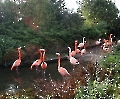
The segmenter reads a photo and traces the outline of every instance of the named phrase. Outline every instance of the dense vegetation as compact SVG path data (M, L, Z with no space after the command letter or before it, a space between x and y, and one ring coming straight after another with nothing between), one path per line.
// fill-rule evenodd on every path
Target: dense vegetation
M80 99L97 99L101 98L112 99L119 99L120 95L120 68L119 69L120 65L120 45L116 45L115 47L114 45L114 49L113 52L107 55L107 57L103 58L101 62L98 64L96 64L96 69L95 74L96 74L95 78L97 79L93 79L88 77L88 86L79 86L78 90L77 88L76 97L75 95L76 99L82 98ZM101 73L102 71L102 75Z
M11 64L16 58L16 48L20 46L27 46L23 49L22 56L23 60L27 61L26 60L31 56L32 58L28 59L34 61L37 56L37 49L42 47L46 49L48 54L52 54L58 51L62 52L62 51L66 50L67 46L71 45L71 43L73 47L73 43L76 38L79 41L81 41L83 36L84 36L88 39L97 39L100 37L104 37L105 32L106 33L111 33L111 32L116 35L119 36L119 32L120 28L119 23L120 23L120 19L118 15L118 11L115 5L111 2L110 1L106 2L103 0L100 2L97 2L100 0L92 0L89 3L83 2L80 3L82 9L78 9L78 12L74 13L66 8L65 5L64 0L26 0L28 1L22 0L17 0L13 1L9 0L5 0L4 2L0 2L0 34L0 57L1 63L0 61L1 66L5 65L7 66ZM87 12L95 12L90 14L89 18ZM99 6L97 6L97 13L96 13L96 8L95 6L99 3ZM98 18L96 20L100 22L94 22L94 18ZM106 9L114 9L107 11L103 11ZM104 4L109 6L101 6ZM105 18L103 18L103 15L105 15ZM80 14L83 13L83 15Z

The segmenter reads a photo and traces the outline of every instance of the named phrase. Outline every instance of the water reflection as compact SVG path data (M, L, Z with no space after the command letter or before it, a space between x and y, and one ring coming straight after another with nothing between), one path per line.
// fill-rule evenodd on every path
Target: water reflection
M43 82L42 71L41 73L41 69L39 66L39 72L36 72L36 70L34 67L31 71L31 69L27 67L25 68L19 67L19 70L20 74L17 74L15 69L11 71L10 68L1 68L0 71L0 93L5 92L5 91L9 92L12 91L10 92L18 91L19 89L30 88L34 86L32 85L39 83L40 85L40 82ZM62 80L62 76L59 73L57 69L57 61L56 63L50 64L48 64L48 66L46 70L46 76L45 76L48 81L49 78L49 80L53 79L56 80ZM62 61L61 64L61 66L67 69L69 73L71 70L72 72L72 66L69 61Z

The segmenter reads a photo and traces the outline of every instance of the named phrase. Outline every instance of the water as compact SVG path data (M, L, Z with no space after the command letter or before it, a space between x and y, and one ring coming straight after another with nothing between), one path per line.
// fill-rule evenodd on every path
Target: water
M35 67L34 67L32 71L29 67L28 69L28 65L26 68L23 68L19 66L19 68L18 69L20 74L17 74L16 70L14 68L11 72L10 68L0 68L0 93L8 91L6 92L10 91L11 92L15 90L16 91L19 89L30 88L31 88L33 83L36 83L41 82L39 81L43 79L40 65L39 68L39 72L36 72ZM55 80L62 80L62 77L57 70L57 62L55 63L48 64L48 66L46 70L46 79L50 79L50 77ZM61 62L61 66L66 68L68 71L68 72L72 71L72 66L69 61L68 59L67 61L63 61ZM12 90L13 88L14 90Z

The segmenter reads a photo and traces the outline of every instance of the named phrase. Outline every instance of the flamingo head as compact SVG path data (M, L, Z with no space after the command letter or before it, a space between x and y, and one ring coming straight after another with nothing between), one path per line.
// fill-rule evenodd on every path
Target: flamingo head
M98 40L101 41L101 38Z
M71 48L69 47L68 46L69 52L71 52Z
M39 50L45 52L45 49L41 49Z
M56 55L60 56L60 53L56 53Z
M75 43L78 43L78 40L75 40Z
M22 48L20 47L16 49L20 50Z

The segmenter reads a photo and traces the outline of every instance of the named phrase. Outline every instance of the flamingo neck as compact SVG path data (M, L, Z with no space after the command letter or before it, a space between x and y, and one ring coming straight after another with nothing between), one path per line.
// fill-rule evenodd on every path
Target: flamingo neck
M77 43L75 41L75 52L77 49Z
M58 68L60 68L60 54L58 57Z
M69 59L71 56L71 48L69 46Z
M112 36L111 38L112 34L110 34L109 38L112 43Z
M83 44L84 42L84 36L83 38Z
M45 59L45 52L43 52L42 61L43 63Z
M43 52L39 51L40 56L39 57L40 60L42 57L42 53Z
M22 60L21 59L21 52L22 51L18 50L18 59Z

